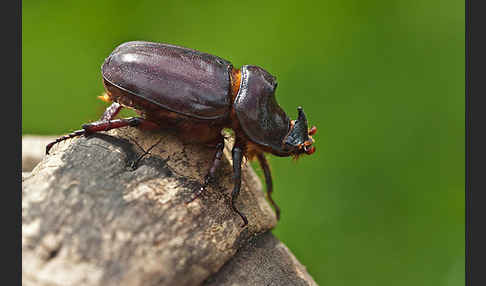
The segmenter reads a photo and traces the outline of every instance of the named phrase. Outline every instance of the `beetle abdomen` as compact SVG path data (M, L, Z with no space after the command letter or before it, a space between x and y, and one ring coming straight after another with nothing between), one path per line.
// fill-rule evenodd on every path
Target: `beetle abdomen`
M136 41L124 43L116 48L104 62L102 66L103 79L111 85L149 101L165 109L191 117L202 119L213 119L225 117L229 113L231 103L230 92L231 88L230 75L232 67L231 63L219 57L190 49L166 44Z

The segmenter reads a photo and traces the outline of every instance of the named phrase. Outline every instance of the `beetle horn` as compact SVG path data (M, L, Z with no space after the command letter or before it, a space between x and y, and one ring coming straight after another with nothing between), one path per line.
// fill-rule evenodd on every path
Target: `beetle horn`
M296 147L300 145L309 140L308 133L308 125L306 117L302 107L299 106L297 109L298 111L298 117L295 121L292 129L284 141L285 144Z

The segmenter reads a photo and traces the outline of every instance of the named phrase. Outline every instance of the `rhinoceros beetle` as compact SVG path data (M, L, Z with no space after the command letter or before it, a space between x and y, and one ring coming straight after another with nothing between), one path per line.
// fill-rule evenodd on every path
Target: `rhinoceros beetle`
M240 191L241 181L241 167L243 155L250 160L257 158L263 170L266 182L268 199L275 209L278 220L280 212L278 207L271 197L273 187L269 166L264 153L269 153L279 156L292 156L297 157L302 154L311 154L315 151L313 135L317 130L315 126L309 129L306 117L302 108L298 106L298 118L291 121L275 100L276 78L260 67L247 64L237 69L228 61L219 57L184 47L166 44L140 41L122 43L107 57L101 67L103 82L105 93L101 98L112 103L105 111L99 121L82 125L82 129L61 137L46 146L47 155L52 146L61 141L75 137L127 126L149 129L166 128L176 130L183 140L205 144L216 148L213 162L201 188L197 191L193 199L197 198L214 179L223 154L224 144L223 129L228 128L234 130L235 142L232 151L234 186L231 199L231 207L243 220L242 228L248 224L247 217L234 206ZM121 119L113 119L123 107L134 109L141 116Z

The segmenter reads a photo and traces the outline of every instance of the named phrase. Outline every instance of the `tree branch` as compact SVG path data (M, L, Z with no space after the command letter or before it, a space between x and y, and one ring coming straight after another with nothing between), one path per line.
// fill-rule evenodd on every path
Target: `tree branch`
M249 249L247 242L262 239L270 249L278 242L270 233L260 237L276 225L275 214L264 198L261 184L251 167L247 166L243 168L242 190L237 203L238 208L248 216L249 228L241 229L241 218L230 208L230 192L233 186L228 144L225 149L225 159L222 163L219 180L199 198L187 204L209 170L215 150L203 146L183 143L175 136L167 133L142 132L134 128L123 128L59 143L29 174L23 172L22 195L22 273L24 285L199 285L223 280L211 276L218 272L224 264L234 265L237 258L232 259L240 248L237 257ZM275 257L275 263L280 265L284 260L299 264L296 260L283 259L283 255ZM232 272L227 270L228 274L217 274L236 283L238 277L230 278ZM133 163L152 146L150 152L142 158L135 169ZM311 277L304 285L315 285ZM266 272L266 278L273 279L272 273ZM239 267L226 266L222 269L238 269ZM286 257L294 257L289 251ZM243 282L237 285L250 285ZM222 282L217 285L229 285Z

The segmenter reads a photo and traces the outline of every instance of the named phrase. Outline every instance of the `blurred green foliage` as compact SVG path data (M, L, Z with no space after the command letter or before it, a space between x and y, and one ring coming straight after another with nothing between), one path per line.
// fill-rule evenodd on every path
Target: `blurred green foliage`
M316 153L295 162L287 158L270 157L274 179L274 197L282 209L282 218L274 232L294 253L320 285L464 285L465 224L464 177L465 99L465 35L464 2L446 0L370 1L354 0L332 1L87 1L46 1L24 0L22 5L22 134L62 134L79 128L82 123L98 119L106 105L95 97L102 93L100 66L105 57L120 43L131 40L143 40L172 43L214 54L229 60L236 66L251 64L262 66L278 78L277 100L292 118L296 117L296 106L303 105L311 124L318 126Z

